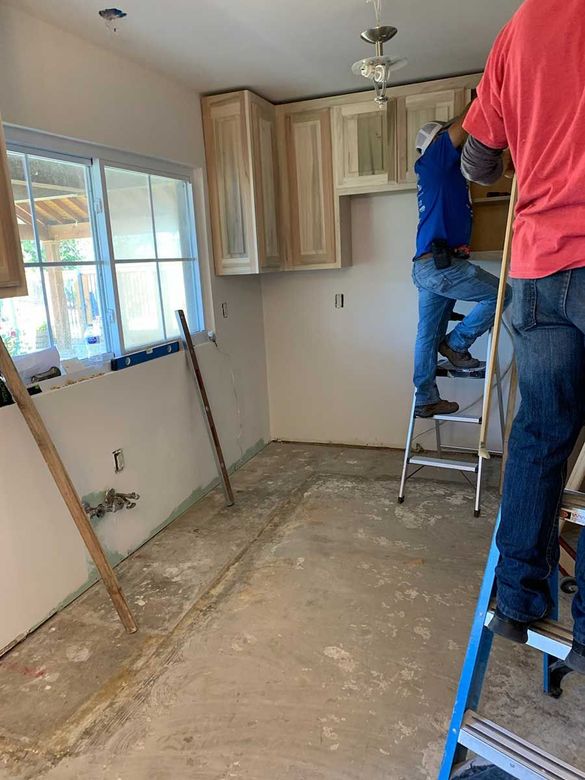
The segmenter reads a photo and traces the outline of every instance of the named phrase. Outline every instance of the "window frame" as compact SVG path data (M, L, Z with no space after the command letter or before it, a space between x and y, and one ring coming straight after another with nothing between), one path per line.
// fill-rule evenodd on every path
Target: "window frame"
M101 298L100 303L105 341L104 356L110 353L120 356L177 340L180 336L167 338L127 348L125 344L118 287L116 276L116 264L121 262L156 263L157 281L163 327L166 333L159 264L166 262L188 262L192 264L192 289L190 293L194 310L189 312L196 321L192 333L197 343L207 340L201 261L196 215L194 171L187 166L170 161L157 159L12 125L4 125L8 151L25 155L27 186L33 217L35 210L27 156L41 157L85 165L91 227L94 246L95 262L79 263L95 266ZM186 183L186 211L189 224L189 257L159 259L154 235L156 257L125 261L115 259L106 183L106 168L115 168L143 173L149 176L149 194L153 223L151 175L182 181ZM71 262L42 263L36 218L34 218L34 232L38 262L27 266L40 268L50 344L54 342L43 269L48 266L71 267Z

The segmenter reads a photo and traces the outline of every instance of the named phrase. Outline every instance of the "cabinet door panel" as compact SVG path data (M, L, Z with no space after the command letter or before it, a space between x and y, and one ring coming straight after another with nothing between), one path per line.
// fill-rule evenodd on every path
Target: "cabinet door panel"
M287 128L287 143L290 187L292 262L296 266L326 264L335 264L335 239L330 122L329 109L319 111L302 112L288 117Z
M258 273L258 262L253 229L251 177L246 113L243 93L225 100L205 105L204 115L213 244L216 272L222 274Z
M22 296L27 294L26 282L21 247L7 157L2 122L0 117L0 298Z
M465 89L456 89L408 96L399 101L398 137L400 164L400 181L405 182L416 182L414 167L418 156L416 149L416 135L423 125L431 121L449 121L461 113L464 107L465 95Z
M227 117L223 119L218 119L216 125L216 134L218 154L216 158L219 195L219 205L222 233L222 256L228 258L243 258L247 256L247 244L245 214L242 187L242 170L239 147L241 134L240 129L240 121L238 117Z
M275 113L273 106L258 102L254 99L251 109L252 122L255 207L260 270L279 270L283 263L280 227L280 187L278 171Z
M339 189L360 186L376 186L396 181L396 141L395 128L396 120L395 101L391 100L383 111L375 103L361 103L336 107L333 114L334 126L333 136L336 174L336 184Z

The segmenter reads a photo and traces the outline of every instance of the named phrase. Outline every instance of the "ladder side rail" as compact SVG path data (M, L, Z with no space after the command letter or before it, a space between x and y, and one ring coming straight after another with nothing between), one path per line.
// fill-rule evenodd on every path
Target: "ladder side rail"
M449 780L455 763L464 760L466 750L459 745L459 737L465 714L470 709L474 710L478 708L484 678L486 672L494 635L485 627L486 617L489 610L495 581L495 571L500 556L496 544L496 536L500 520L498 516L481 587L453 710L442 763L437 780Z
M400 503L404 503L405 491L405 487L408 476L408 470L411 454L411 449L416 419L415 415L416 403L416 391L414 392L413 398L406 443L405 450L398 501Z
M553 601L553 607L549 616L550 620L558 621L559 617L559 590L560 586L559 577L559 570L557 566L550 577L550 588ZM546 695L551 695L553 687L553 682L551 676L551 668L559 659L544 652L543 657L543 690Z

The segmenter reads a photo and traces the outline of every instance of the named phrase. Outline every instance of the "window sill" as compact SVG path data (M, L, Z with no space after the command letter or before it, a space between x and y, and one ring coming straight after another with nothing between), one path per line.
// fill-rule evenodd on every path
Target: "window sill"
M98 378L113 372L111 366L111 360L115 356L111 353L106 353L102 356L86 361L78 361L84 365L77 369L64 374L57 378L43 380L42 382L36 383L44 393L63 389L85 381ZM215 342L215 333L206 331L199 331L192 334L192 340L195 347L205 344ZM134 352L140 352L160 345L149 345ZM181 339L175 339L172 341L179 341L180 346L179 351L184 351L184 347ZM130 370L138 366L130 366L122 370ZM69 361L62 361L62 366ZM125 354L133 354L129 352Z

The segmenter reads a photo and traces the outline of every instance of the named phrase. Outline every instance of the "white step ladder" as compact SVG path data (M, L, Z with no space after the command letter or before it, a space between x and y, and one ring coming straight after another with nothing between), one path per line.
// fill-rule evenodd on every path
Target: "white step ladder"
M423 468L430 467L459 471L471 482L466 475L470 473L476 474L474 516L480 516L483 466L484 458L479 456L479 448L470 448L442 444L441 426L446 423L481 426L482 417L458 415L436 415L431 418L418 418L415 413L416 395L415 391L412 404L410 420L407 436L401 481L399 490L398 503L404 503L406 482ZM484 397L489 389L489 377L486 366L489 362L493 341L493 333L489 332L486 363L482 363L478 369L464 370L455 368L446 360L440 361L437 366L437 377L465 380L481 379L484 383L483 393ZM417 419L427 422L433 419L435 426L437 457L421 456L411 451ZM497 353L495 359L495 382L497 393L502 442L502 451L490 453L499 455L503 454L505 431L505 419L502 380ZM452 452L473 453L475 456L474 460L456 460L443 457L444 451ZM411 466L418 467L413 471L409 470ZM453 315L457 319L462 315Z

